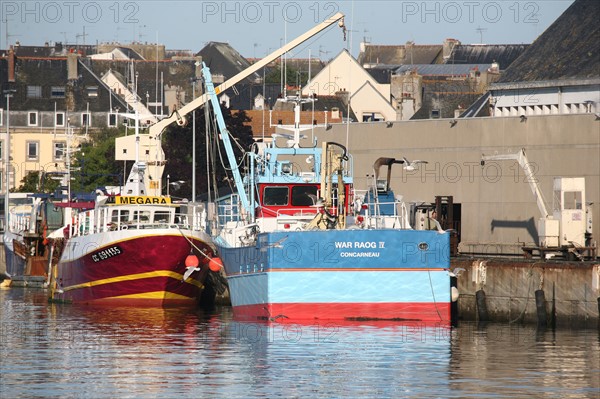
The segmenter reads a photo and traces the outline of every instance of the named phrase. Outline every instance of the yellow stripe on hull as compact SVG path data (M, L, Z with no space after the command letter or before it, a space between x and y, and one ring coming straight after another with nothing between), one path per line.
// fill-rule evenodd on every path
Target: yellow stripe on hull
M67 291L84 288L88 288L90 287L118 282L136 280L159 277L170 277L180 281L184 278L182 274L166 270L160 270L158 271L149 272L127 275L119 276L115 277L92 281L75 285L64 287L62 291ZM190 278L189 278L184 282L186 283L194 285L200 288L204 286L199 282Z
M181 295L166 291L157 291L153 292L148 292L136 294L123 295L119 296L115 296L108 298L103 298L108 300L113 299L145 299L160 300L164 299L169 300L189 300L193 301L195 299L182 295Z

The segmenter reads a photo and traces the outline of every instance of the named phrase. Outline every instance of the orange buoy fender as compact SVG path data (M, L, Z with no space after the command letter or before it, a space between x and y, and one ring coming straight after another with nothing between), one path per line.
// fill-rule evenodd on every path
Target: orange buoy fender
M198 257L194 254L190 254L186 257L185 262L185 266L188 267L198 267L199 263L199 261Z
M223 266L222 260L218 257L213 257L209 262L209 269L214 272L216 272L220 271Z

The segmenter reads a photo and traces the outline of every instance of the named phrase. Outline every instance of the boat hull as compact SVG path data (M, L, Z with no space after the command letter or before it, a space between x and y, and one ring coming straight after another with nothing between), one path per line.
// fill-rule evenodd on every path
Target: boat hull
M369 321L422 321L449 322L451 304L449 266L449 234L440 234L436 231L390 230L342 230L277 232L259 234L256 245L236 248L217 244L225 267L235 317L244 320L276 320L282 322L304 322L308 320Z
M210 244L209 237L204 233L187 230L165 229L147 229L145 230L125 230L75 237L68 239L60 260L53 274L54 283L51 295L53 300L77 303L146 306L168 306L197 305L204 286L204 282L209 272L206 258L194 246L209 256L214 252ZM186 270L185 261L191 250L198 258L201 270L192 274L186 281L182 281Z
M5 259L6 271L12 276L24 276L25 274L26 264L25 257L16 252L14 244L15 240L20 241L22 237L13 233L13 232L6 230L3 235L3 239L5 252Z

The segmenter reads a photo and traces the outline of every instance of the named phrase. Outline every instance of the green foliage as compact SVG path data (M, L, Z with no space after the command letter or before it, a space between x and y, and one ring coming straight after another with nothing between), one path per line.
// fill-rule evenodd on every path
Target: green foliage
M288 64L285 69L286 73L286 84L290 86L306 86L308 79L308 72L300 71L293 67ZM281 69L278 64L275 68L271 69L269 73L265 77L265 83L281 83Z
M15 192L42 193L53 193L57 189L60 184L60 182L56 180L43 177L43 181L39 171L35 171L27 174L21 181L21 185L13 191Z
M131 162L126 165L122 162L115 161L115 139L124 135L124 128L105 128L89 134L89 141L83 142L78 150L71 154L71 193L90 193L101 187L109 185L122 185L125 167L129 173ZM191 198L192 168L192 114L188 118L189 124L183 128L172 123L163 135L163 148L167 162L163 178L163 185L165 185L167 173L171 176L171 182L182 180L186 182L177 189L171 187L170 192L174 197ZM196 191L198 195L207 191L208 184L206 140L204 110L196 112ZM224 108L223 112L227 128L243 149L248 149L253 142L251 127L243 125L249 119L243 111L232 115L230 110ZM17 191L22 192L42 192L51 193L60 183L49 178L40 189L40 177L38 171L26 175ZM215 170L216 180L219 186L227 186L226 172L218 159L210 169ZM224 163L229 168L224 149L221 148ZM241 151L236 147L235 154L241 160ZM215 136L212 136L211 143L215 142ZM218 145L222 146L221 141L217 139Z
M81 144L81 148L73 154L72 166L74 170L72 173L72 191L89 193L94 191L98 188L108 185L121 185L124 167L124 163L115 161L115 139L124 135L124 128L104 128L89 134L90 140Z

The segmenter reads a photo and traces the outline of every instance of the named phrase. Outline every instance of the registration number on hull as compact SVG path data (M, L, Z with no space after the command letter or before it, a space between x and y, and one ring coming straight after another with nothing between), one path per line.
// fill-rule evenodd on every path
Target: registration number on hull
M114 246L110 247L97 252L91 255L93 261L95 262L99 262L119 255L123 253L122 249L118 246Z

